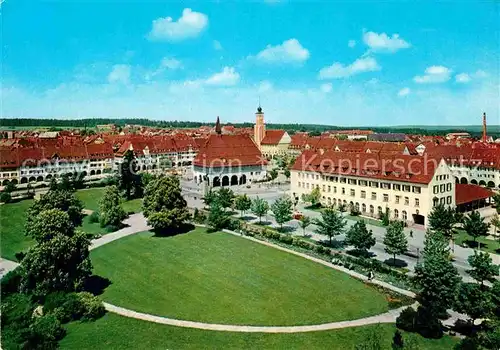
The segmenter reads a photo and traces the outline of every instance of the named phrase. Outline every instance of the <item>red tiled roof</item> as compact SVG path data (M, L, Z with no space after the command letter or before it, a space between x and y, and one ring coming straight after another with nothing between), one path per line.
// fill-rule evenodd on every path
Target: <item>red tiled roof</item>
M322 153L308 150L303 152L297 159L292 168L294 170L316 172L324 174L351 176L391 180L404 182L428 184L431 180L434 174L436 165L439 163L436 159L428 159L418 156L374 154L364 153L353 153L329 151Z
M211 134L208 138L205 143L200 149L194 160L193 164L197 166L208 167L219 167L223 165L243 166L258 165L264 165L266 163L260 151L248 134L225 135Z
M456 204L458 205L471 202L476 200L485 199L493 196L493 192L486 188L477 185L469 184L456 184L455 190L456 200Z
M280 141L285 133L285 131L283 130L266 130L264 139L261 142L261 144L268 145L277 145Z

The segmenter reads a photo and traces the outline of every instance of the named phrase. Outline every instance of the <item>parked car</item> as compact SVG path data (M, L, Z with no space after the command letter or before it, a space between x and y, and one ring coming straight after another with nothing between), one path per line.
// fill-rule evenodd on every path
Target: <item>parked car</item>
M298 220L302 219L303 215L301 212L296 212L293 214L293 218L297 220Z

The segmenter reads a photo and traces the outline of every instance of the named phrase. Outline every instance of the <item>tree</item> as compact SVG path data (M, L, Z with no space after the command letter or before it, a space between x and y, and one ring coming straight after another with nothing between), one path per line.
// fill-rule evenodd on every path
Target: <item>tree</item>
M454 306L454 310L461 313L467 314L471 319L472 324L477 319L489 316L492 311L494 306L492 301L490 292L481 288L481 286L475 283L461 283L459 287Z
M118 227L127 215L122 207L121 202L121 197L118 188L115 186L108 186L106 189L104 194L99 203L99 218L101 227L111 226Z
M285 196L278 199L271 205L271 209L275 217L276 222L280 225L280 229L282 229L284 223L290 221L292 218L293 204L289 196Z
M474 211L468 215L464 219L464 223L463 227L469 236L473 237L474 242L477 242L477 238L483 236L487 236L489 230L490 224L485 222L477 211Z
M304 194L302 195L302 199L304 202L308 202L311 203L311 206L317 206L320 204L321 194L319 187L315 187L309 194Z
M119 190L124 191L125 197L128 200L141 197L143 193L143 186L141 178L138 173L139 169L135 157L133 150L127 150L124 156L123 161L120 165L118 173L118 186Z
M346 243L355 247L359 251L363 254L366 254L369 249L374 245L376 241L373 235L372 230L368 230L364 221L365 220L360 220L350 227L351 228L347 231L346 238Z
M443 204L440 203L434 207L428 217L429 223L429 228L435 232L439 232L447 238L453 241L454 230L454 226L457 222L456 221L457 218L455 209L451 207L447 207Z
M57 209L50 209L40 212L32 222L32 225L26 227L26 235L27 235L33 238L39 243L47 242L49 241L58 235L64 235L70 237L74 235L74 227L67 213Z
M235 205L236 209L240 211L240 216L242 217L245 212L251 208L252 202L250 198L245 194L241 195L236 196L235 201Z
M414 280L418 290L418 300L424 309L426 315L431 316L431 321L435 320L439 316L445 314L447 307L453 304L460 278L456 269L451 262L449 250L446 240L439 232L428 232L426 236L422 261L415 266L415 275Z
M303 230L303 234L305 237L305 231L308 226L312 223L312 221L310 217L304 215L300 218L299 223L300 226Z
M215 200L210 207L209 216L208 214L207 222L211 228L215 231L221 230L227 227L229 223L230 219L228 214L219 202L218 200Z
M146 188L143 204L144 215L148 220L148 224L152 226L157 233L171 233L181 228L190 216L187 207L187 203L181 193L180 183L178 178L174 176L162 176L150 182Z
M0 202L5 203L10 203L12 201L12 197L11 193L4 190L0 194Z
M285 177L288 179L290 178L290 171L289 169L285 169L284 172Z
M213 202L217 199L217 193L210 189L204 196L202 199L205 205L206 208L206 206L210 207Z
M272 169L272 170L268 172L268 173L270 180L273 180L277 178L278 174L277 170L276 169Z
M67 213L74 227L77 227L81 225L83 217L82 211L83 207L82 202L71 192L58 189L59 190L49 190L46 194L42 195L40 199L33 202L33 203L27 212L27 217L25 226L26 232L30 232L30 227L33 226L38 214L43 211L53 209L58 209Z
M66 173L61 176L61 180L58 186L59 189L65 191L73 191L74 189L74 187L71 181L69 173Z
M315 219L315 225L317 226L316 233L330 237L329 238L330 247L332 244L332 237L342 234L347 223L347 222L339 211L337 211L331 208L327 208L321 212L321 219Z
M500 216L497 214L495 214L491 220L490 223L494 226L495 234L496 236L500 228ZM500 239L500 236L499 237Z
M386 233L383 242L385 246L384 248L385 252L393 255L393 263L397 262L396 261L396 255L402 254L406 252L408 248L408 244L407 239L404 233L403 223L399 221L393 221L386 229Z
M253 213L254 214L259 217L259 223L263 223L261 221L261 217L265 215L268 212L269 208L269 204L265 200L258 197L257 197L252 201L252 205L251 209Z
M496 277L499 273L499 266L492 263L492 259L489 253L485 252L474 252L474 254L468 257L468 261L472 269L467 271L469 275L473 278L483 286L485 281L494 282Z
M233 191L229 188L221 188L221 189L217 191L217 200L220 205L225 210L232 207L233 205L234 200L235 196Z
M61 234L55 235L51 240L37 244L29 249L20 266L22 276L21 287L24 292L32 292L38 296L43 296L55 291L64 291L68 292L77 290L81 288L86 278L91 275L92 265L89 256L90 241L83 232L77 232L71 237Z

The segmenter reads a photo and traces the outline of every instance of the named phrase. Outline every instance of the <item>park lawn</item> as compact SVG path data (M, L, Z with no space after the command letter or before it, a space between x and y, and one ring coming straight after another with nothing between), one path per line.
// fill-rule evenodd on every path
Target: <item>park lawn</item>
M496 254L500 254L500 241L496 240L487 239L486 237L478 237L476 241L480 243L480 250ZM473 241L473 237L469 235L463 230L457 230L457 234L455 236L455 244L461 246L465 241L467 245L472 248L476 248Z
M99 203L105 192L105 188L91 188L89 189L84 189L76 191L76 196L82 201L85 209L89 209L93 211L99 211ZM122 205L125 212L130 213L132 212L135 213L142 211L142 198L134 199L129 201L123 200Z
M371 218L369 218L361 216L355 216L348 214L346 214L345 217L346 219L354 221L360 221L362 220L367 224L380 227L387 227L383 225L382 221Z
M34 242L34 240L24 234L24 227L26 219L26 212L33 202L33 200L24 200L18 202L0 205L0 238L1 256L6 259L16 261L15 253L27 250Z
M70 323L67 327L67 334L60 342L60 349L129 349L133 348L142 349L331 349L348 350L353 349L366 338L376 335L380 340L382 349L390 349L393 335L396 328L391 324L384 324L317 332L285 334L242 333L209 331L169 326L123 317L108 312L104 317L94 322L76 323ZM453 349L458 339L447 336L437 340L427 339L415 334L403 332L403 338L406 344L412 342L417 345L419 349L433 350L444 349Z
M304 325L362 318L388 311L388 303L383 294L346 274L294 255L226 233L206 233L204 229L198 228L188 233L171 237L155 237L148 231L129 236L91 251L94 273L108 279L112 282L102 295L104 301L136 311L174 318L212 323L252 325Z

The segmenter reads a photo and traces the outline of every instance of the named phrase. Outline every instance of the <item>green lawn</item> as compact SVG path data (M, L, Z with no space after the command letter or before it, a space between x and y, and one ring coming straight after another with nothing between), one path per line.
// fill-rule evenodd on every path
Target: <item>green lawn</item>
M486 237L480 237L476 239L480 244L480 250L485 251L492 253L500 254L500 241L496 240L487 239ZM455 237L455 245L462 245L464 241L468 243L467 245L474 248L477 246L474 245L473 238L467 234L464 230L458 230L458 234Z
M384 295L348 275L288 253L225 233L207 233L200 228L186 234L165 238L154 237L151 233L145 232L124 238L94 250L91 254L95 274L108 278L113 282L102 295L105 301L137 311L175 318L213 323L263 325L289 325L312 324L354 319L387 312L388 305Z
M346 214L345 218L354 221L359 221L364 220L365 223L370 225L382 227L386 227L382 224L382 221L371 218L364 217L360 216L355 216L347 214Z
M83 203L85 209L89 209L95 211L99 210L99 202L104 194L105 188L93 188L89 189L84 189L77 191L76 195ZM122 205L125 212L132 212L136 213L141 211L142 203L142 199L134 199L129 201L123 201Z
M15 261L15 254L18 252L24 251L32 245L34 241L29 237L25 236L24 231L24 227L26 219L25 213L34 200L24 200L19 202L0 205L0 236L1 256L4 258Z
M150 349L298 349L327 349L350 350L371 335L375 334L381 338L381 349L390 349L395 326L390 324L385 324L328 331L292 334L239 333L208 331L168 326L132 319L109 313L95 322L69 324L67 335L60 343L61 349ZM431 350L444 349L452 349L457 342L456 338L444 337L438 340L429 340L414 334L404 333L403 337L406 344L412 341L417 344L419 349Z

